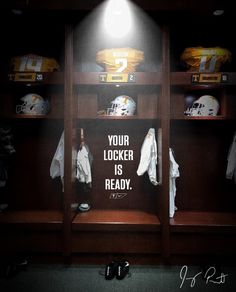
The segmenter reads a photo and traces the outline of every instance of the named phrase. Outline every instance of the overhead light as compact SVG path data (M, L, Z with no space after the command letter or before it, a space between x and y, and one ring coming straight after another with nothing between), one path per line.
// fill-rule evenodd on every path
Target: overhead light
M213 11L213 15L218 16L223 15L224 14L224 10L220 9L215 10Z
M131 27L131 18L130 9L128 4L126 0L110 0L107 5L105 12L105 28L109 35L116 38L121 38L126 35L129 31Z

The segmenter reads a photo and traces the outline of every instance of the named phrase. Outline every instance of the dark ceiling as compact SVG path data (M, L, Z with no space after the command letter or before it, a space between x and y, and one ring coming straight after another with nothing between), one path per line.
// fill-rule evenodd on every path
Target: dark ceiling
M186 20L184 21L189 25L195 22L201 22L205 20L210 21L207 17L211 17L211 21L219 21L212 13L216 10L224 10L223 18L222 16L220 21L234 21L236 15L234 7L234 2L231 0L161 0L128 0L142 9L146 11L151 15L158 16L159 22L173 21L173 22ZM77 16L79 11L83 15L84 15L98 6L109 0L8 0L5 6L10 14L23 11L38 13L43 11L47 14L52 14L52 11L61 16L71 19Z
M217 9L230 9L233 4L232 0L176 0L133 0L132 2L136 4L142 8L146 10L158 10L162 11L177 10L206 11ZM104 1L98 0L8 0L6 5L12 8L26 8L34 10L34 9L38 9L42 10L46 9L61 10L91 10Z

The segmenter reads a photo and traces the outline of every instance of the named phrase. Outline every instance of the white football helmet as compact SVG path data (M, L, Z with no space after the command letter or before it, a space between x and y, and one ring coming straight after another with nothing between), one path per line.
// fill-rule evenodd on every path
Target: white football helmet
M50 108L49 101L44 99L43 97L37 94L31 93L24 96L20 99L22 102L21 104L17 105L16 106L16 113L19 114L42 115L46 115L49 111Z
M189 116L216 116L219 110L219 103L216 98L210 95L204 95L200 97L200 98L193 102L192 106L185 111L185 114Z
M114 116L133 116L136 108L136 104L132 98L128 96L124 95L122 95L117 97L112 101L111 102L111 107L107 109L107 115Z

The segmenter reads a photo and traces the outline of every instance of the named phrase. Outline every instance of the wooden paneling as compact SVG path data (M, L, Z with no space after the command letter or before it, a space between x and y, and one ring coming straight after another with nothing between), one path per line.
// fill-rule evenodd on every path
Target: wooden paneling
M51 254L59 253L62 255L63 250L63 246L62 244L63 240L62 233L58 232L43 230L39 231L39 230L32 231L32 230L28 231L22 230L20 228L16 231L17 230L11 231L13 230L2 232L2 237L0 245L0 255L13 257L21 253L28 255L35 253L53 253Z
M155 126L155 123L151 120L144 121L130 120L127 124L127 120L121 119L117 120L98 120L94 122L86 120L82 121L78 121L78 134L81 127L84 129L85 140L93 156L92 173L92 188L86 192L83 189L83 184L77 183L77 194L78 202L89 201L92 209L137 209L153 213L155 213L157 206L156 204L160 187L152 185L146 173L142 176L138 176L136 172L139 164L141 147L149 128ZM118 162L113 160L104 160L104 151L115 149L124 149L133 151L133 160L127 161L121 159L118 163L123 165L123 172L121 176L114 175L114 165ZM105 190L105 179L111 179L113 178L130 179L130 185L132 189L122 191L120 190ZM108 135L129 135L129 146L109 146L108 139ZM114 199L113 193L118 193L123 193L126 195L121 199ZM78 148L80 142L78 137Z
M53 180L50 176L50 165L53 157L63 129L61 120L39 120L19 119L9 124L12 126L12 133L14 138L13 145L16 151L11 157L8 173L8 178L6 186L6 202L8 202L11 209L61 209L61 194L62 190L60 182L57 178Z
M225 178L228 151L232 141L232 136L234 132L234 125L229 121L215 121L187 120L185 121L178 121L172 122L171 133L171 146L174 150L176 160L179 164L180 172L180 177L176 181L177 190L176 197L176 204L178 210L201 211L235 212L236 201L234 184Z
M223 263L227 258L227 256L236 257L235 247L236 241L236 236L231 234L211 233L180 233L176 234L176 233L171 235L171 254L173 255L177 254L182 256L187 255L191 258L191 256L198 255L215 256L215 262L220 258Z
M142 253L151 254L156 254L161 252L160 237L158 233L134 232L128 231L130 232L121 231L123 232L115 231L117 232L111 231L107 232L99 231L95 231L91 232L87 231L80 231L72 234L72 252L89 253L103 253L107 254L111 253L126 254Z

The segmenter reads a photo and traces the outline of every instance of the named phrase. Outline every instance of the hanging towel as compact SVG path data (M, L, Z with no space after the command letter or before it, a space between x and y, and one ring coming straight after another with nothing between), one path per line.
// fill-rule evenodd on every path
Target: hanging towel
M92 180L91 170L92 156L89 149L87 145L83 145L79 151L78 150L77 159L77 171L76 176L79 181L80 182L88 184L91 186Z
M150 180L153 185L157 185L158 184L156 176L157 155L157 145L155 137L155 130L154 128L150 128L145 138L141 148L141 155L139 165L137 171L137 175L140 176L147 172Z
M64 130L61 136L55 153L51 163L50 170L50 175L52 179L59 177L61 178L62 186L62 191L64 191Z
M232 143L229 149L228 157L227 158L228 164L227 162L226 177L228 179L234 179L235 184L236 182L236 132L235 132Z
M169 171L169 216L172 218L174 215L176 209L177 209L175 205L176 189L176 178L180 176L179 170L179 166L176 162L174 158L173 151L170 147L169 149L170 168Z

